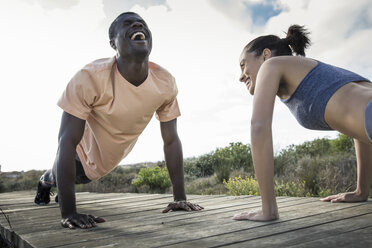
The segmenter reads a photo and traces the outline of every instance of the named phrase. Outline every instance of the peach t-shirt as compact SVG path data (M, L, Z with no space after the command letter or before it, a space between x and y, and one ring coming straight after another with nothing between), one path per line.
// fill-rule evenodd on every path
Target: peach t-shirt
M96 180L110 172L132 149L140 135L150 121L154 113L159 121L166 122L177 118L180 114L177 98L177 88L174 77L168 72L157 64L149 62L149 71L147 79L138 87L131 84L122 76L118 70L115 57L97 60L87 65L72 78L58 102L58 106L68 113L86 121L84 135L77 147L77 152L87 177L92 180Z

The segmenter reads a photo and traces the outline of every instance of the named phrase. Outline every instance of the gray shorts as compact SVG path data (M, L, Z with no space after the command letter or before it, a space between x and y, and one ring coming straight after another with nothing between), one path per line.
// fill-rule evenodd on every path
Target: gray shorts
M367 105L365 111L365 127L366 133L371 142L372 142L372 98Z

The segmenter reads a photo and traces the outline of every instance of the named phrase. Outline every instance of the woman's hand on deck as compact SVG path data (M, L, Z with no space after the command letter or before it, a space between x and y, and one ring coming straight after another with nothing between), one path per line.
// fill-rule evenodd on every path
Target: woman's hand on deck
M186 201L175 201L171 203L161 212L166 213L170 211L170 210L175 211L181 210L190 211L199 211L205 208L201 206L200 205L191 203Z
M341 193L336 195L332 195L324 198L322 198L319 200L326 202L326 201L330 201L331 203L344 202L360 202L367 201L368 199L368 195L366 196L361 195L356 192L348 192L346 193Z
M234 215L233 220L242 220L261 221L269 221L274 220L279 218L279 216L276 212L276 214L268 215L269 216L264 215L262 210L260 209L258 210L254 210L247 212L243 212L239 214Z
M106 221L104 219L100 217L96 217L92 215L89 215L76 213L72 216L61 220L61 225L66 228L74 229L77 227L84 229L89 228L95 227L96 225L96 223L101 223Z

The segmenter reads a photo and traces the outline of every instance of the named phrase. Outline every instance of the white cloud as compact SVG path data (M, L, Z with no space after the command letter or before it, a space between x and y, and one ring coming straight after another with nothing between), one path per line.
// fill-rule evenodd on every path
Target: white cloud
M55 104L67 83L77 70L94 59L113 56L114 52L108 45L107 28L117 14L129 10L137 12L145 19L153 33L153 51L150 58L170 71L176 78L179 90L179 99L182 115L178 122L178 129L183 145L185 157L199 155L236 141L248 143L250 138L251 97L242 83L238 82L239 74L238 58L243 47L256 36L271 33L283 36L290 24L298 23L307 26L311 32L313 44L308 51L308 56L356 71L372 79L372 60L369 51L369 42L372 34L371 19L372 8L368 1L326 0L288 0L278 2L284 10L279 15L271 17L266 24L253 32L246 25L252 25L251 16L238 9L242 1L234 1L225 12L212 1L191 0L187 1L169 0L164 3L144 1L141 5L134 5L128 10L116 1L90 0L71 1L64 3L56 2L56 6L46 6L35 0L29 3L22 0L0 1L0 29L4 38L0 40L2 79L0 86L0 162L3 170L47 169L52 165L57 147L57 138L61 111ZM274 146L279 149L293 143L298 143L318 137L335 136L336 132L317 132L302 128L279 100L275 107L273 126ZM141 136L133 151L122 163L163 160L162 143L158 121L154 119ZM363 25L357 25L361 15L365 18Z

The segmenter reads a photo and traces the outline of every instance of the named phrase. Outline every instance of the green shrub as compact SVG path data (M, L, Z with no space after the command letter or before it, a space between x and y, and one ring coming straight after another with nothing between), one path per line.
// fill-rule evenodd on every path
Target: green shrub
M133 184L138 188L144 185L148 186L151 190L157 189L164 190L172 185L169 177L168 172L166 167L162 168L158 166L157 166L153 168L146 167L148 168L141 168L136 178L132 181L132 185Z
M132 185L132 181L136 176L140 169L132 168L125 168L121 166L118 166L111 172L105 176L99 179L100 180L93 181L87 184L83 184L75 185L75 190L78 192L98 192L102 193L109 192L128 192L133 193L137 191L134 185Z
M335 151L343 153L350 153L354 152L354 144L353 139L343 134L339 134L337 138L331 141L331 145Z
M228 194L236 196L241 195L253 195L258 196L260 195L258 182L254 177L249 177L241 178L240 176L232 178L228 181L223 182L225 186L228 190ZM299 183L291 182L275 181L275 190L276 196L284 196L301 197L308 196L306 197L312 196L311 192L307 191L305 187L305 181Z
M186 183L186 194L208 195L212 195L225 194L227 193L227 190L225 186L219 182L216 175L214 175L210 177L200 178L195 179Z
M228 181L224 180L223 183L228 190L228 194L231 195L235 196L242 195L253 195L257 196L261 194L259 194L259 190L258 181L251 177L242 178L240 176L233 178L228 180Z
M292 182L275 181L275 192L276 196L282 196L301 197L308 197L312 196L311 192L307 191L305 186L307 182L303 181L298 183Z
M200 177L202 178L216 174L218 179L221 183L225 180L228 180L231 171L234 170L242 169L247 172L252 173L254 172L250 145L245 145L240 142L235 143L231 143L226 147L217 149L213 152L194 158L185 159L184 164L184 169L186 174L192 177Z
M2 180L0 178L0 193L6 192L5 191L5 187Z
M197 158L193 158L187 159L184 162L184 169L185 173L191 176L196 177L205 177L210 176L214 174L214 170L213 168L215 164L216 163L215 158L212 153L210 153L201 156Z
M279 154L274 157L274 174L277 176L286 176L289 171L293 171L297 167L298 155L296 152L296 149L295 145L291 145L286 148L287 149L282 149Z
M307 141L300 145L296 145L296 153L300 156L307 156L314 157L323 155L328 154L331 150L331 143L329 139L325 138L320 138L322 139L316 139L312 141Z
M319 190L319 175L322 168L324 164L317 159L313 158L308 157L310 156L306 156L299 160L298 165L297 173L297 177L300 181L305 182L304 186L308 192L309 191L312 195L317 195Z
M319 197L326 197L333 194L331 189L323 189L321 188L318 193Z

